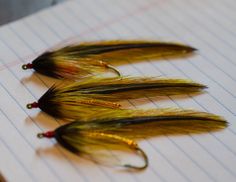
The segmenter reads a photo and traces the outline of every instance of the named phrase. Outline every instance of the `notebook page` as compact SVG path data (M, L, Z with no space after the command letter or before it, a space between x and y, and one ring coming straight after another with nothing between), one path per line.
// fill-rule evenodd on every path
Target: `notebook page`
M0 131L0 170L4 177L10 181L162 181L235 181L236 175L236 149L235 145L236 133L235 117L236 111L236 73L236 57L235 53L236 43L236 35L234 31L236 27L235 16L236 3L232 0L201 0L197 1L191 0L170 0L166 1L158 0L131 0L127 1L103 0L89 0L85 1L71 0L0 28L0 119L1 124ZM217 114L224 116L230 124L229 128L216 133L208 133L201 135L190 135L178 137L165 136L144 140L139 143L149 157L150 165L146 170L136 173L125 172L95 164L90 161L75 156L58 145L55 140L39 139L35 135L40 132L54 129L62 124L62 123L37 110L27 110L25 104L36 100L56 81L47 77L20 69L22 64L31 61L41 53L52 48L60 47L68 43L112 39L144 39L170 41L186 43L199 49L196 55L187 59L169 60L149 60L139 63L130 63L118 68L125 75L165 76L187 78L203 83L209 86L206 93L194 97L190 95L184 99L176 96L156 98L149 98L126 101L126 106L132 108L147 108L174 107L192 108Z

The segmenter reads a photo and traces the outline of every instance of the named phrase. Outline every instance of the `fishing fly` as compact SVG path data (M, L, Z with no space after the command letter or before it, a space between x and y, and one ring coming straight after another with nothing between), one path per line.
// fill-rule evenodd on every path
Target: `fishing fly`
M44 53L35 59L32 63L25 64L21 67L25 70L28 69L33 69L39 73L52 77L57 78L65 78L75 80L88 76L92 76L108 72L112 72L119 76L120 76L120 72L114 67L111 65L116 65L120 64L125 61L136 61L140 60L161 58L169 56L173 57L178 56L182 56L187 55L195 51L196 49L189 46L175 43L156 42L146 41L103 41L99 42L82 43L78 45L73 45L69 46L53 51L49 51Z
M195 134L217 131L227 127L227 122L221 117L213 114L191 110L187 110L170 108L160 109L126 111L120 115L113 115L116 111L111 111L107 118L93 120L89 122L83 122L79 120L59 127L56 130L38 134L38 138L54 138L65 148L79 156L93 159L96 163L107 164L124 167L130 169L135 169L139 170L144 169L148 166L148 158L144 151L139 147L136 141L145 138L162 135L172 135ZM143 159L143 164L130 164L124 156L120 156L120 151L131 154L135 154Z
M122 106L116 102L125 99L141 98L147 96L175 95L201 92L206 86L189 80L179 79L158 78L148 77L124 77L106 78L95 77L91 78L87 78L77 82L72 82L69 84L64 84L56 86L52 86L38 101L27 105L27 109L38 108L54 117L65 119L76 119L85 120L103 113L107 110L112 109L118 109Z

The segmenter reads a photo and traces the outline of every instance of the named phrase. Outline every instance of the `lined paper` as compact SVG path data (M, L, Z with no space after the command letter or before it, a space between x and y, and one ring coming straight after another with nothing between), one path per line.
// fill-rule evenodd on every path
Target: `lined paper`
M148 0L144 1L140 0L119 1L111 0L89 0L83 1L71 0L0 28L0 93L1 97L0 108L0 171L7 180L12 181L138 181L227 181L231 182L236 180L236 91L236 34L235 30L236 26L235 12L236 4L234 0L201 0L197 1L191 0ZM208 133L201 135L191 135L175 137L165 136L144 140L140 144L149 157L150 165L147 170L136 173L121 172L113 168L108 168L75 156L61 147L53 140L40 140L35 136L38 132L55 129L62 123L37 110L27 110L25 106L28 102L36 101L56 80L28 71L22 71L21 65L32 60L44 51L65 45L69 43L111 39L145 39L180 42L191 45L199 50L195 56L183 59L173 60L147 60L141 63L129 63L118 68L125 75L166 76L173 77L188 78L205 84L209 86L206 93L196 96L189 95L184 99L177 96L139 99L127 101L127 107L136 108L180 107L189 108L210 112L224 116L230 124L229 128L216 133Z

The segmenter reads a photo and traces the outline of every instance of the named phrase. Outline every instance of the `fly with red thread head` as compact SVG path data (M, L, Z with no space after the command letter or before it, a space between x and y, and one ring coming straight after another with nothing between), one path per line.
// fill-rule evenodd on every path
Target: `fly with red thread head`
M97 163L104 164L104 165L124 167L128 169L138 170L142 170L148 167L148 158L144 151L139 147L136 141L145 138L166 135L181 135L198 134L210 132L215 132L223 129L227 126L227 122L221 117L213 114L191 110L169 108L164 109L138 110L133 111L129 110L117 112L113 110L113 113L102 119L95 119L88 122L84 122L79 120L59 127L56 130L38 134L38 138L55 138L63 147L81 157L92 159ZM144 160L142 164L134 162L135 163L127 162L129 158L133 158L133 154L134 154Z
M206 86L189 80L179 79L158 78L148 77L122 77L108 78L92 77L81 80L77 82L73 82L51 87L38 101L26 106L30 109L39 107L43 111L56 118L69 119L81 119L88 120L88 118L96 116L108 110L115 109L120 109L121 105L115 102L127 99L133 99L142 98L146 96L180 95L191 93L201 93Z
M82 43L78 45L73 45L62 48L54 51L46 52L41 55L35 59L32 63L25 64L21 67L25 70L28 69L33 69L37 72L51 77L58 78L65 78L73 80L78 80L83 77L92 76L104 73L111 72L115 73L116 75L120 76L120 72L112 65L118 65L123 64L128 61L132 62L145 60L150 59L157 59L165 57L180 57L188 55L197 50L192 47L185 45L174 43L163 42L147 41L139 41L135 40L127 41L118 41L106 41L86 43Z

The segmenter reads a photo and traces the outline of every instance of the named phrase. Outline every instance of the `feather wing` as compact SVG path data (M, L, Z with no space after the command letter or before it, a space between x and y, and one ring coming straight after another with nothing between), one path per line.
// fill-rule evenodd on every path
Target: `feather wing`
M83 43L78 45L68 46L55 51L47 52L43 54L37 58L30 64L23 65L22 68L25 69L34 68L38 72L45 75L57 78L66 78L70 79L77 80L83 77L100 74L108 72L112 72L120 76L120 72L108 64L124 64L124 60L134 61L138 61L146 59L159 58L165 56L182 56L193 52L195 49L189 46L173 43L154 42L148 41L100 41L102 42Z
M148 41L134 40L117 40L113 41L103 41L97 42L83 43L79 45L69 46L58 51L64 54L68 55L68 57L93 57L91 58L107 61L115 61L117 65L117 61L126 60L135 61L144 59L159 58L165 56L182 56L194 52L196 49L189 46L175 43L163 42Z
M165 108L163 109L138 110L112 111L109 113L107 113L107 117L99 120L90 121L89 123L83 123L84 127L88 129L94 129L100 132L107 132L113 134L118 134L125 137L132 138L136 139L137 138L156 136L163 135L163 134L170 135L195 134L221 130L228 125L224 118L213 114L191 110L186 110L174 108Z
M118 78L120 77L110 78L92 77L90 78L84 79L78 82L75 82L66 86L65 85L65 89L74 91L78 91L81 94L88 94L92 97L96 98L114 100L132 99L141 98L147 96L175 95L193 93L200 93L206 86L202 84L197 83L190 80L180 79L159 78L149 77L124 77Z

